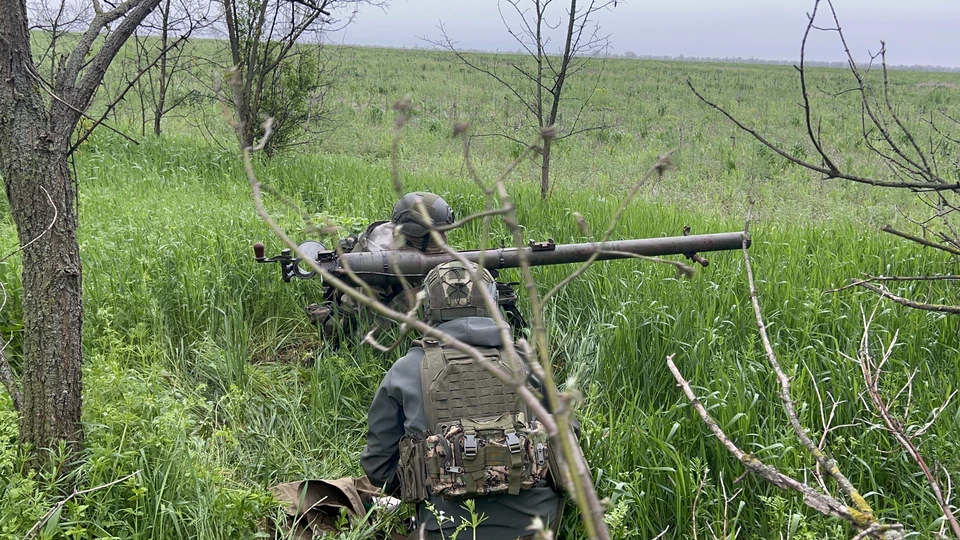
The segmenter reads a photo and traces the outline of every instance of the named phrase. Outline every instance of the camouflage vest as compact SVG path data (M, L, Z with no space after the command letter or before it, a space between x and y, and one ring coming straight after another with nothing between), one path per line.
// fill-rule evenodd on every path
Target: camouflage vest
M527 411L514 390L476 363L467 355L453 349L441 347L437 340L425 339L421 371L424 408L428 429L422 436L406 437L401 440L399 469L402 499L406 502L418 502L435 495L447 497L469 497L502 493L517 494L520 490L533 487L546 477L553 464L548 462L549 448L546 435L539 423L528 419ZM506 373L512 372L497 349L479 349L485 358L497 365Z

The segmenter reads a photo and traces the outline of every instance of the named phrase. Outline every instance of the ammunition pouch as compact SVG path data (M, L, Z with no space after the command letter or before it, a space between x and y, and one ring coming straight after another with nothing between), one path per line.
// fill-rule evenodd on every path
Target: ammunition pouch
M428 498L426 481L427 475L425 468L425 441L420 438L403 437L400 442L400 459L398 469L401 491L401 501L406 502L419 502Z
M518 494L520 490L532 488L548 477L549 453L545 434L540 431L536 422L525 423L513 415L503 415L492 419L460 421L438 427L438 434L428 434L424 440L406 438L401 443L401 492L403 501L418 502L435 495L446 497L470 497L498 494Z
M472 497L497 494L518 494L520 490L532 488L548 478L551 458L547 436L537 421L529 420L525 408L514 390L464 353L445 348L432 338L424 338L421 343L424 350L420 373L424 397L424 413L428 430L422 436L404 437L400 445L400 474L402 499L409 502L422 501L432 496L455 497ZM510 372L498 349L479 349L481 354L500 369Z

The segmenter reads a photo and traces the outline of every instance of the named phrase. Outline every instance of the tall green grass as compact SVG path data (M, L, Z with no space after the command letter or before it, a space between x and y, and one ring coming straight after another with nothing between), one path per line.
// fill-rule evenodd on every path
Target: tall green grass
M87 447L76 472L81 487L95 486L140 470L130 481L75 499L44 530L44 538L250 538L263 518L277 510L265 488L292 479L358 474L367 405L395 355L380 355L351 342L334 350L306 323L301 307L321 296L319 281L282 283L275 267L254 264L250 247L258 240L280 249L254 213L237 153L223 150L181 125L169 136L133 144L104 132L94 137L77 156L85 303L84 417ZM879 514L925 534L938 529L938 511L916 469L863 407L859 368L843 355L857 351L865 315L877 308L872 333L886 341L899 329L901 342L886 370L889 390L898 388L918 369L912 400L917 415L931 411L958 385L957 319L901 308L860 292L824 293L861 274L919 274L938 270L944 260L876 232L873 223L893 215L893 204L878 191L817 183L742 140L727 152L729 130L706 114L676 86L688 75L740 95L763 92L748 105L779 134L792 132L773 95L790 93L791 83L781 68L615 62L606 69L621 81L603 106L624 116L620 138L572 143L559 155L558 182L548 204L522 171L508 182L530 239L586 241L572 214L580 211L595 231L602 230L628 185L658 154L679 142L674 127L687 133L677 171L644 187L617 229L617 238L676 235L688 224L695 233L742 229L747 195L761 193L752 249L761 300L775 347L792 378L802 421L820 436L821 408L839 402L833 425L856 425L832 431L827 445ZM679 279L671 267L628 260L597 264L547 305L548 322L562 381L581 392L582 441L618 538L686 538L724 523L724 495L738 494L726 509L727 528L742 538L842 538L852 532L805 509L800 500L749 476L735 483L744 470L714 439L680 394L663 361L671 353L720 425L747 451L795 476L811 480L813 464L788 429L757 335L739 252L710 254L711 265L691 280ZM436 54L347 50L348 65L356 70L339 91L359 101L373 88L385 108L396 93L431 88L402 145L404 188L437 191L463 215L483 208L483 200L463 173L459 150L432 121L445 125L443 98L472 104L479 94L467 93L472 78ZM318 148L257 164L259 175L305 208L359 222L386 217L397 197L390 182L388 118L372 119L371 106L343 115L339 132ZM55 480L22 471L10 402L4 395L0 404L0 538L19 538L58 498ZM956 442L960 411L952 406L924 438L923 452L960 482ZM19 365L19 258L0 263L0 279L11 293L0 320L15 367ZM502 169L511 151L491 141L477 151L482 174ZM897 290L933 301L958 302L954 288L914 283ZM17 243L6 207L0 214L0 247L9 252ZM571 268L559 266L535 270L542 287L555 285ZM474 247L480 229L474 224L450 234L456 246ZM284 225L296 232L300 218L276 201L267 201ZM566 539L580 536L572 510L563 524ZM695 524L691 518L692 503L708 467ZM436 89L442 72L457 74L447 89ZM927 74L902 75L905 87Z

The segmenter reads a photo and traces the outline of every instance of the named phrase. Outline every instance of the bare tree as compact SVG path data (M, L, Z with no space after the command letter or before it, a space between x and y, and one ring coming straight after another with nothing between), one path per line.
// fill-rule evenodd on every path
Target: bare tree
M519 102L527 113L535 119L537 133L549 129L556 131L554 136L545 138L537 150L540 156L541 198L546 199L550 189L550 170L552 145L557 141L588 131L610 127L605 125L582 125L582 118L593 92L577 100L570 100L564 93L568 80L577 75L597 56L609 49L609 36L601 34L595 18L599 11L613 9L619 0L592 0L584 1L571 0L564 16L555 16L550 8L554 0L499 0L498 9L507 31L518 43L525 54L519 57L497 58L487 63L481 57L468 56L460 51L441 25L442 40L429 42L453 52L460 62L494 79L507 89ZM557 53L551 54L551 40L557 28L562 28L562 44ZM569 110L573 120L561 122L561 102L566 102L562 110ZM602 74L601 69L596 72L595 90ZM523 142L508 134L502 134L519 143ZM519 17L518 21L512 23L511 17Z
M140 23L161 0L127 0L106 9L98 2L93 3L93 16L83 33L76 37L68 55L51 54L56 70L49 81L40 74L33 58L26 5L21 0L0 0L0 100L0 166L23 254L23 359L20 385L5 362L0 372L11 375L2 377L12 395L20 395L20 444L30 449L29 465L39 467L47 463L45 450L65 442L69 452L79 449L83 439L80 421L83 305L80 254L77 238L76 189L68 163L75 128L89 106L111 62Z
M164 117L188 101L199 97L199 90L186 87L185 81L191 77L197 63L206 63L186 46L189 38L216 23L216 18L211 12L211 3L194 0L162 0L155 12L143 22L135 34L136 58L134 77L140 78L136 85L141 108L143 131L148 123L152 123L152 132L159 137L161 133L161 125ZM138 76L142 72L146 72L143 77Z
M275 136L266 140L264 151L269 154L292 140L311 112L309 107L315 99L315 92L324 86L318 47L302 47L301 42L320 43L325 31L350 22L360 4L385 5L381 0L258 0L251 1L221 0L229 44L230 58L242 84L237 99L232 102L238 122L245 127L238 132L243 147L253 146L262 134L258 130L264 117L274 117ZM335 17L334 12L348 12L345 20Z
M960 162L950 151L950 145L960 144L960 121L943 111L930 112L927 118L905 118L891 95L885 45L881 40L879 52L871 55L866 66L858 64L848 46L831 0L825 0L829 10L828 23L817 25L817 16L823 0L814 0L801 46L798 70L806 135L815 152L815 161L787 150L703 95L689 80L689 86L699 99L732 121L736 126L791 163L819 174L825 179L835 179L877 187L915 192L928 213L919 217L905 213L903 217L912 223L914 231L901 230L888 225L881 230L947 255L954 262L960 258L960 202ZM846 54L854 85L841 94L852 93L859 98L862 140L887 174L866 176L842 166L842 157L825 143L820 118L813 108L805 61L806 43L812 32L826 32L836 34ZM867 289L896 303L916 309L959 315L960 306L919 301L892 292L886 288L890 283L957 281L960 276L946 274L918 276L865 276L838 290L856 287ZM926 121L933 136L921 137L916 131L918 120ZM880 74L873 73L879 63Z
M32 0L26 4L28 18L30 22L29 31L36 32L38 55L35 63L38 72L42 74L48 81L54 79L59 63L62 59L64 49L69 50L70 43L62 44L64 37L82 30L85 24L89 23L92 12L91 6L85 3L68 0L64 0L60 2L48 2L44 0Z
M706 97L688 81L691 90L700 99L771 150L792 163L821 175L825 179L836 179L866 185L914 192L930 212L920 219L903 214L917 228L917 234L885 226L880 230L947 254L955 260L960 254L960 238L956 221L960 207L960 184L956 180L957 170L941 169L941 160L950 156L946 145L959 142L949 129L957 130L958 122L944 112L925 118L935 136L927 138L916 134L916 118L907 120L892 99L884 43L865 65L859 65L850 51L831 0L824 0L829 9L829 23L817 25L817 14L822 0L815 0L802 41L798 72L806 136L817 157L813 161L781 146ZM790 380L777 361L763 321L749 257L744 253L754 312L768 359L781 384L781 396L790 425L816 463L821 491L788 477L737 448L700 404L689 385L669 357L668 365L696 410L723 444L752 472L783 489L801 492L807 505L824 514L844 519L859 532L855 538L904 538L901 525L879 523L870 507L841 472L824 448L827 434L831 429L825 415L824 434L816 445L799 422L790 395ZM841 156L826 144L819 116L815 111L805 63L806 43L812 32L836 33L846 54L853 85L847 90L826 97L838 97L849 92L857 96L861 115L860 129L863 143L882 165L883 175L863 175L839 165ZM856 359L867 387L861 398L866 408L882 421L883 426L921 471L944 519L940 535L948 526L955 537L960 538L960 526L935 471L926 463L916 440L933 425L955 394L950 395L941 407L929 413L926 423L909 425L910 405L894 415L893 407L904 391L911 392L913 377L891 399L880 389L881 373L892 354L896 336L884 350L880 362L875 361L869 349L870 319L865 318L863 338ZM960 306L919 301L890 292L886 284L918 282L953 282L960 278L954 275L929 275L921 276L866 276L832 292L860 286L898 304L921 310L960 315ZM842 501L828 495L823 475L833 478L846 500ZM878 64L881 73L872 73Z

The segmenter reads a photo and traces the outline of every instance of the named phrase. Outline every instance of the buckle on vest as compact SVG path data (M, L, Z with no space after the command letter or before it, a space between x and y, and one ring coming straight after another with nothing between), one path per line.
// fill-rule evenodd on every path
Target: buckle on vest
M506 435L506 442L509 449L510 453L515 454L521 452L521 442L516 432L511 430L505 433Z
M457 474L461 474L465 471L462 467L456 466L449 466L444 470L449 473Z
M466 434L464 440L464 457L468 458L472 458L476 457L477 453L477 444L476 435L471 433L472 434Z
M545 455L545 445L542 443L537 443L535 450L537 462L538 466L543 466L546 460Z

